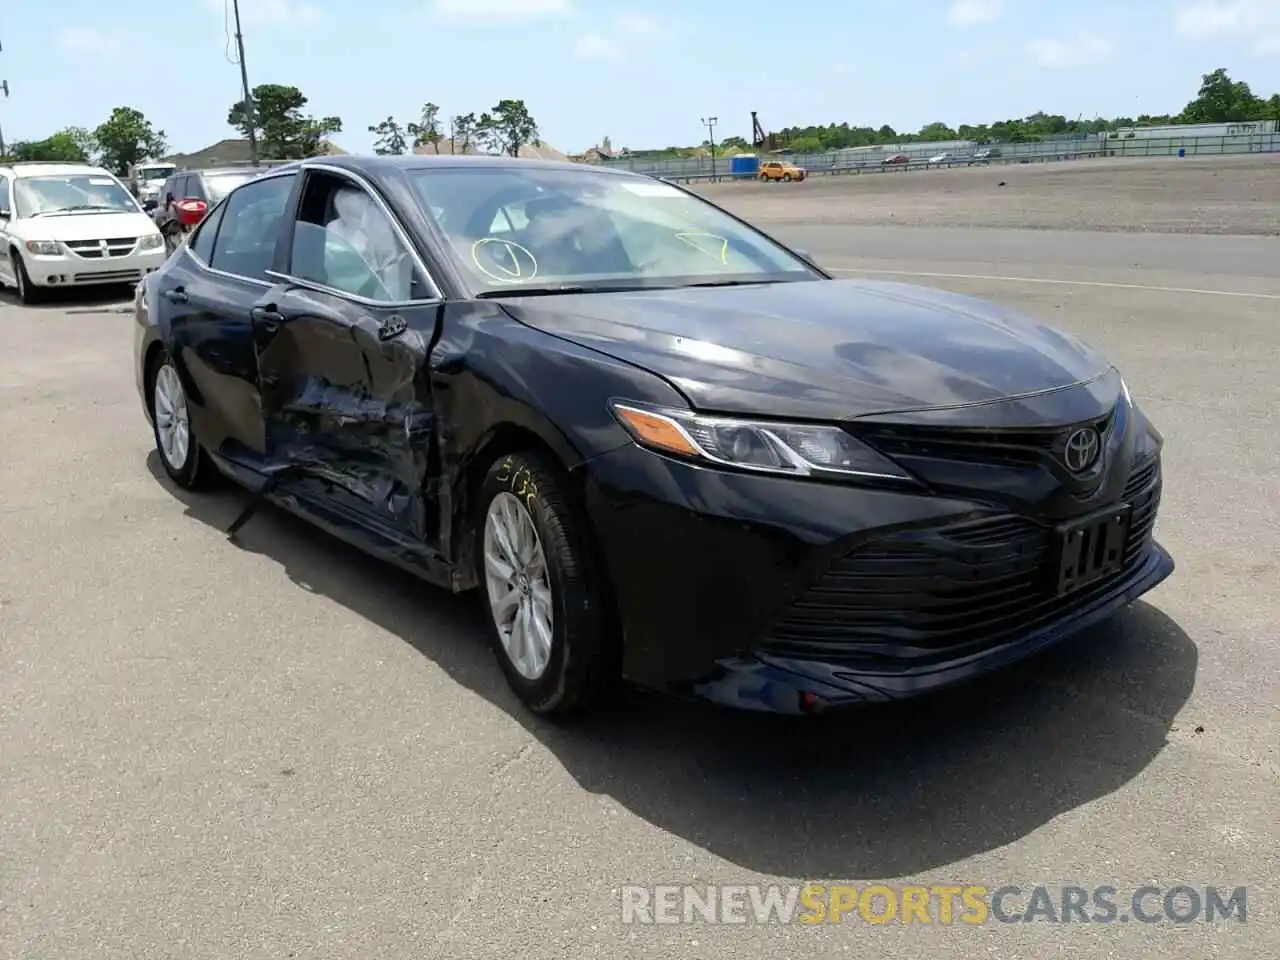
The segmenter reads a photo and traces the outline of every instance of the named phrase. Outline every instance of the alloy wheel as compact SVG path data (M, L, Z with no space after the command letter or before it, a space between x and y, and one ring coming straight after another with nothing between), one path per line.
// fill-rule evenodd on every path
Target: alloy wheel
M495 495L488 508L485 521L483 556L486 588L491 611L504 651L516 671L527 680L537 680L546 670L551 654L554 622L551 587L545 552L532 517L524 503L513 494L504 491Z
M156 430L161 453L168 465L175 471L181 471L186 465L190 452L190 431L188 405L184 390L175 368L167 361L157 373L153 396Z

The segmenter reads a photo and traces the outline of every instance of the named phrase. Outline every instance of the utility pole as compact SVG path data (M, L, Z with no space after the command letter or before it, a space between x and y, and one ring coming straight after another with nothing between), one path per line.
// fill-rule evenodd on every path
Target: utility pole
M259 165L259 158L256 131L256 116L248 82L238 0L233 0L233 6L235 26L235 37L242 83L243 100L250 151L251 165L256 169Z
M7 156L2 126L0 124L0 158ZM6 79L0 82L0 90L3 94L6 101L9 96L9 87ZM3 46L0 42L0 52L3 52Z
M711 176L714 182L716 178L716 147L714 135L714 128L718 121L718 117L712 116L701 119L702 124L706 126L708 130L708 138L710 147L711 169Z

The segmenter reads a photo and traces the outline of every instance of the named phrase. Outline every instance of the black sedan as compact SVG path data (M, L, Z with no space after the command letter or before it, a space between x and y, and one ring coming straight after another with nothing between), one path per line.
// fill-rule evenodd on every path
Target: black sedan
M482 590L497 660L522 702L538 713L569 713L599 700L618 680L753 709L800 713L915 695L1003 667L1108 616L1171 575L1174 561L1152 538L1161 488L1161 440L1110 363L1074 338L980 300L896 283L842 281L695 194L648 177L576 165L470 157L315 158L271 171L229 193L163 268L140 285L136 301L136 378L165 471L186 488L220 472L255 492L231 534L270 501L451 591Z

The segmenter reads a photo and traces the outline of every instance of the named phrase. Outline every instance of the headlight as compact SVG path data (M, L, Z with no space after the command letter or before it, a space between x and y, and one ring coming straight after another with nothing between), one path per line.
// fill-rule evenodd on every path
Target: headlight
M42 241L35 240L26 242L26 247L28 251L36 255L49 256L56 256L60 254L59 244L55 241Z
M903 469L835 426L755 421L704 416L685 411L650 408L616 402L611 404L612 410L637 443L657 451L741 469L796 476L857 477L913 481L913 477Z
M142 236L139 241L139 250L147 250L161 248L163 245L163 237L158 233L151 234Z

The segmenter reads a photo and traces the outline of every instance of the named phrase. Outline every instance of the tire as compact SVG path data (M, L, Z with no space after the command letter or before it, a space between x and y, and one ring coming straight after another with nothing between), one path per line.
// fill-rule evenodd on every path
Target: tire
M791 182L793 178L790 174L784 174L782 178L782 182Z
M577 505L559 468L543 454L529 451L501 456L488 470L477 501L476 560L494 653L511 689L530 711L557 718L583 713L598 703L613 687L618 676L616 654L619 649L606 590L585 516ZM533 561L521 571L496 533L502 526L514 551ZM537 535L531 552L511 535L516 526ZM527 625L534 640L531 646L514 641L517 625ZM505 596L518 604L499 613L499 602ZM524 656L532 647L542 651L542 656ZM501 623L511 614L510 629Z
M37 305L45 300L45 291L32 283L22 258L16 249L11 249L12 262L14 266L17 293L20 300L24 305Z
M148 403L152 415L153 433L156 449L166 473L174 483L185 489L196 489L205 485L210 476L202 449L190 422L189 403L181 377L168 352L162 349L153 363L148 379ZM169 433L167 424L172 425L173 433Z

